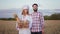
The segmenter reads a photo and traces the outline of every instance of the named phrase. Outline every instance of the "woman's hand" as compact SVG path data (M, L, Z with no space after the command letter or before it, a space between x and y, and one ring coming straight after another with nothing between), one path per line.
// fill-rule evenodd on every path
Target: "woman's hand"
M18 28L22 28L23 26L22 27L23 24L22 23L18 23Z

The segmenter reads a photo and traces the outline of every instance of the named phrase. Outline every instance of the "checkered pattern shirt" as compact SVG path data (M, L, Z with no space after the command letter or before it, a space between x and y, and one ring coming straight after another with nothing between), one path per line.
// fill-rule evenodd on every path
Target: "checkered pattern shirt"
M33 19L32 25L31 32L38 32L42 31L42 27L44 26L44 18L41 12L34 12L30 15L32 16L32 21Z

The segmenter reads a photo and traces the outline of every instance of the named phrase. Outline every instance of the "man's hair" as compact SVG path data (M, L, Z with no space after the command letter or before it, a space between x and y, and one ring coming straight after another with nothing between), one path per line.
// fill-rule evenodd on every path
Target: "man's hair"
M35 3L31 6L33 7L34 5L38 6L39 5Z

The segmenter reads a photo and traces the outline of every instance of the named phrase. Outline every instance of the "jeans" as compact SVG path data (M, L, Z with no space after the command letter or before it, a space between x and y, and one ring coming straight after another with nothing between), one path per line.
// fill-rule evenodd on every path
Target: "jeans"
M42 31L38 32L31 32L31 34L42 34Z

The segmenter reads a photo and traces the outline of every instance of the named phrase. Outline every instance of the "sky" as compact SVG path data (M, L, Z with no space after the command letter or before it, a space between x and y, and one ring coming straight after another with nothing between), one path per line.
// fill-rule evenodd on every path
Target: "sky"
M16 10L17 13L18 9L22 9L23 6L28 5L31 10L32 8L32 4L37 3L38 5L38 9L42 9L43 11L42 10L43 15L50 15L54 13L60 13L60 0L0 0L0 18L3 17L12 17L12 15L15 11L16 8L17 12ZM59 11L53 11L53 8L54 9L59 9ZM32 12L30 9L30 14ZM7 8L7 12L6 10ZM52 11L50 11L51 9ZM12 9L12 10L11 11L11 9ZM48 10L45 10L46 9ZM1 12L1 10L2 10L2 11ZM9 11L8 12L8 10L9 10ZM13 10L14 10L14 11L13 12Z
M32 4L37 3L39 5L39 9L60 9L60 0L0 0L0 9L7 9L16 8L20 8L25 5L29 5L32 9L31 5L32 7Z

